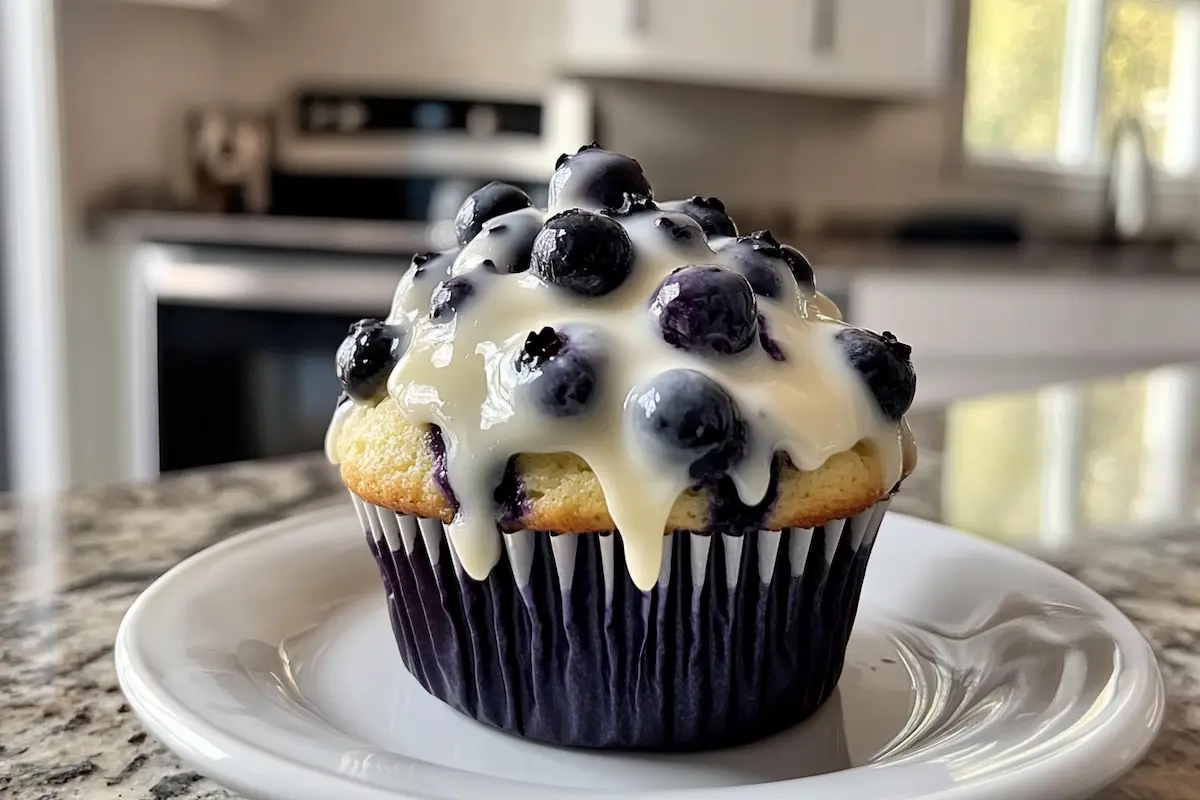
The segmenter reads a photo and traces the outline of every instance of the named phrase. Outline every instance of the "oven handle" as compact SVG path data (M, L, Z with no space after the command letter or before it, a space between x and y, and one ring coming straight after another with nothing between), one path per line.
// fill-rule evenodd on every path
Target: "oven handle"
M388 313L396 285L407 264L407 259L397 259L397 265L382 264L369 266L342 264L326 266L211 262L196 258L181 260L165 257L143 259L143 281L157 302L257 310L374 315L382 317Z

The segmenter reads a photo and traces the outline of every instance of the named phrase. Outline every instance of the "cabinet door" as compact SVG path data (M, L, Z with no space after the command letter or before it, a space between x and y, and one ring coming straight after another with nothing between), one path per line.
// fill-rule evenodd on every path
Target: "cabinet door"
M881 96L924 93L940 89L946 64L945 57L950 35L950 0L805 0L810 19L797 82L809 81L833 93L858 94Z
M1200 359L1200 285L1193 275L1099 275L1087 272L1040 273L1004 268L998 264L977 270L866 271L853 275L850 304L854 324L874 330L890 330L912 348L920 393L926 402L970 394L1012 390L1041 384L1137 370L1168 363L1193 363Z
M798 53L808 22L807 5L811 0L662 0L571 0L567 10L565 66L569 70L585 74L608 75L703 84L769 88L788 86L794 76Z
M644 26L644 4L637 0L613 0L609 2L594 2L590 0L569 0L565 8L564 58L568 66L586 69L593 65L615 64L636 54L640 40L640 33Z
M761 81L770 84L787 75L795 64L803 26L806 22L805 3L794 0L702 0L641 0L648 8L645 35L648 43L677 63L692 71L737 83Z
M576 74L676 81L698 84L851 96L886 97L935 91L941 86L951 0L608 0L571 0L568 7L564 67Z

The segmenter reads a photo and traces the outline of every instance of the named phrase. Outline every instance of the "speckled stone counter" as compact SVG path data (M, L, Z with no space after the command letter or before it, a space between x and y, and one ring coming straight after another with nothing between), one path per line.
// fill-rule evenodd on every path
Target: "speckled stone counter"
M315 456L232 466L172 477L152 485L76 493L57 502L6 510L0 517L0 797L22 800L149 798L223 799L235 796L189 770L144 732L122 697L113 672L112 644L120 618L138 593L169 567L206 546L251 527L335 502L345 502L331 469ZM1200 797L1200 532L1181 531L1149 540L1095 539L1054 559L1115 602L1141 627L1158 652L1169 695L1164 730L1141 766L1100 796L1105 800L1180 800ZM940 510L940 460L931 448L896 508L936 519Z
M332 470L319 456L277 462L238 465L173 477L152 485L73 494L57 504L11 509L0 518L0 796L9 800L109 800L119 798L181 798L213 800L235 796L190 771L145 732L122 698L115 676L111 647L120 619L135 597L155 578L187 556L240 531L335 502L346 502Z

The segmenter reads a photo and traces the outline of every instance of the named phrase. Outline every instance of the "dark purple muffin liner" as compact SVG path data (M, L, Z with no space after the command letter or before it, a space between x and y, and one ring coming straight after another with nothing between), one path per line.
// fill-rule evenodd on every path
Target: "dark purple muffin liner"
M398 514L351 496L385 584L390 619L404 664L429 693L480 722L545 743L592 748L678 751L737 745L775 733L806 719L830 696L840 676L870 552L888 501L883 501L860 515L812 529L765 531L743 535L678 533L669 536L657 585L649 593L638 590L625 570L621 536L609 534L558 535L526 531L504 534L505 554L483 582L465 575L439 521Z

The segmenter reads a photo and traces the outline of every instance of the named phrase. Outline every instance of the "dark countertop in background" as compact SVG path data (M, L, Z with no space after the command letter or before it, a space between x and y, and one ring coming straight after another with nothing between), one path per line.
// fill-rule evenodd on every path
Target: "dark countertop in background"
M1156 648L1169 698L1163 731L1142 765L1100 796L1104 800L1182 800L1200 797L1200 464L1195 440L1181 453L1159 447L1148 419L1174 421L1176 438L1195 439L1200 404L1170 404L1200 376L1200 370L1167 370L1072 388L1081 419L1061 420L1063 390L973 401L911 420L923 446L920 466L893 505L896 510L940 520L1028 549L1038 550L1121 606ZM200 549L246 529L344 499L333 470L315 455L179 474L150 485L77 492L48 503L5 509L0 521L0 795L13 800L223 799L235 796L190 771L142 730L117 689L111 647L120 618L138 593L169 567ZM1065 474L1075 477L1061 487L1078 513L1065 519L1046 487Z
M1033 239L1018 245L951 243L901 243L878 230L860 235L835 237L794 232L781 220L745 218L741 227L747 231L766 225L782 240L798 247L815 263L819 279L827 273L851 273L864 270L940 271L969 269L974 272L1000 272L1034 276L1041 274L1133 274L1200 275L1200 243L1141 243L1106 249L1084 241L1057 241ZM233 248L241 247L312 250L332 254L405 256L435 248L425 223L210 214L179 211L125 211L100 215L93 223L93 231L102 241L122 243L171 243Z

